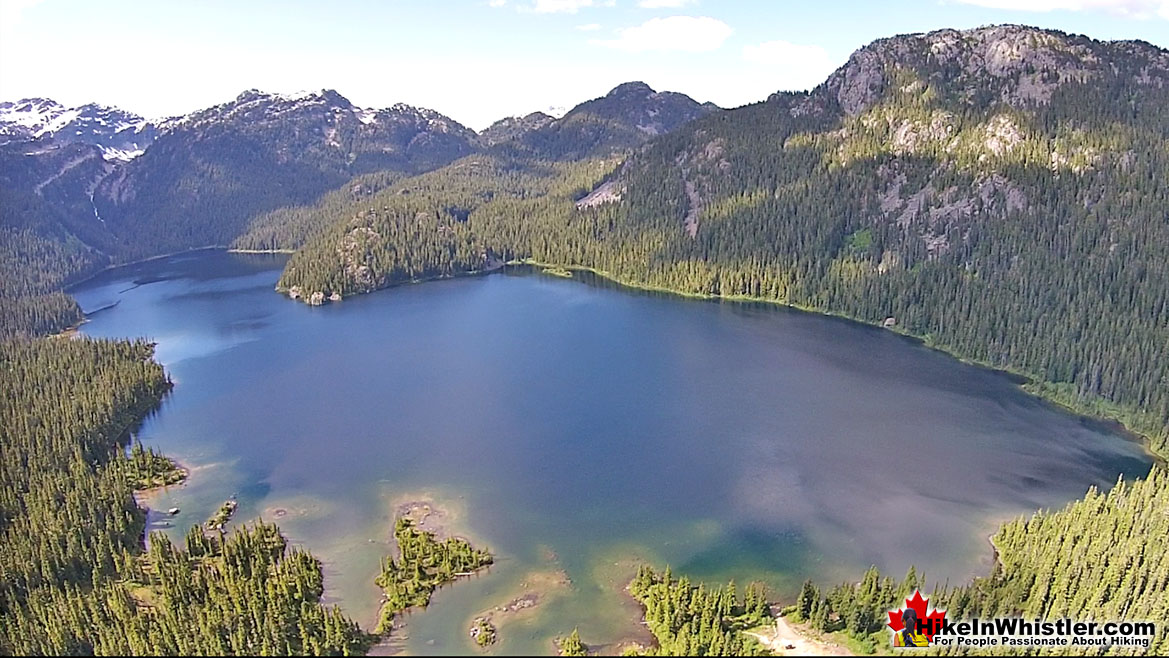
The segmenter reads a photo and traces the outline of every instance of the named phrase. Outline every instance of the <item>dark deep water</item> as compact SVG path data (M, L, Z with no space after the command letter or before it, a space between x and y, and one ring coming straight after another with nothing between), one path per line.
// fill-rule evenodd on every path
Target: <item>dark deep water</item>
M1071 416L1018 390L1007 377L968 365L884 331L786 309L636 294L533 273L514 273L406 286L313 309L272 292L284 258L199 252L109 271L74 292L84 309L97 311L81 329L86 336L151 337L177 386L159 413L145 424L140 438L193 469L189 482L157 496L153 508L182 507L171 533L177 539L234 493L240 500L237 522L264 516L325 560L327 595L364 623L372 621L380 596L372 582L388 544L394 506L424 497L449 508L453 530L493 549L500 562L486 574L440 591L427 611L410 615L403 641L413 653L462 653L474 646L465 632L473 617L562 569L573 583L501 629L497 653L551 652L551 638L577 627L588 644L615 641L637 632L630 608L618 590L640 559L701 579L765 580L788 599L806 576L829 582L855 578L871 563L899 577L912 562L933 579L957 581L987 572L992 553L985 539L1002 520L1079 498L1089 486L1147 474L1150 463L1143 450L1102 424Z

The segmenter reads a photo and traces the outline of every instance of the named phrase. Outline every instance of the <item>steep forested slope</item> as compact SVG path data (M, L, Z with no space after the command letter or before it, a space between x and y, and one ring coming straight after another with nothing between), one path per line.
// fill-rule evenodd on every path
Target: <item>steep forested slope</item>
M243 249L295 249L326 229L334 217L354 214L368 197L401 178L433 170L476 151L531 164L624 152L713 109L678 93L656 92L642 83L628 83L600 98L581 104L559 120L538 113L523 119L501 121L481 136L436 112L400 104L381 110L360 109L332 90L288 96L249 90L230 102L153 125L121 110L93 105L68 110L45 98L0 104L0 274L0 299L8 300L0 314L0 335L56 330L76 322L80 314L56 289L111 264L203 246L230 246Z
M367 290L403 278L377 269L384 254L408 252L422 259L453 230L468 250L598 269L627 282L692 293L763 298L896 326L962 356L1028 373L1050 384L1049 395L1080 404L1119 404L1128 421L1154 434L1169 424L1169 188L1169 53L1141 42L1103 42L1032 28L1002 26L961 32L951 30L881 40L859 51L825 83L809 94L777 94L766 102L702 118L652 142L580 203L549 200L547 214L470 212L465 221L440 217L429 231L416 230L409 244L378 228L353 246L339 250L340 236L361 227L360 220L348 217L291 261L282 283L328 294ZM378 212L393 215L407 200L385 197Z
M656 92L643 82L621 84L602 97L579 104L558 120L541 113L501 120L484 130L477 138L486 162L506 162L510 171L526 170L540 176L546 163L598 160L626 155L655 137L677 129L696 118L717 110L714 106L700 104L687 96L671 92ZM395 179L381 172L354 179L344 186L308 204L279 209L254 219L246 232L233 242L233 246L245 249L297 249L338 221L387 203L372 197ZM452 185L460 189L466 182L453 182L461 178L460 172L452 175ZM493 183L480 171L476 177L490 187ZM440 193L441 185L426 183Z

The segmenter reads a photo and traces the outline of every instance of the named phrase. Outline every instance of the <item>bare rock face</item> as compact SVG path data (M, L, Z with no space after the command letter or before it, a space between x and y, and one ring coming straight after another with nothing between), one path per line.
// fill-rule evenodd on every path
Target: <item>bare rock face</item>
M869 107L881 96L886 84L884 72L885 66L878 51L863 49L853 55L847 64L832 75L826 84L830 89L835 88L835 96L844 113L850 116L858 114Z
M622 184L614 180L607 180L587 195L576 202L576 209L593 208L608 203L615 203L620 201L625 190Z
M325 300L325 294L321 291L316 291L309 296L308 303L313 306L319 306L323 304Z
M946 29L928 33L903 35L876 41L859 50L812 95L833 99L846 117L860 114L880 100L898 74L908 74L944 93L979 107L1002 103L1018 108L1049 103L1054 93L1066 84L1092 80L1121 70L1139 84L1159 87L1169 83L1169 53L1144 42L1099 42L1086 37L1016 25L999 25L967 30ZM814 100L804 100L792 106L793 116L818 111L822 106Z
M1008 153L1023 141L1023 135L1019 128L1010 117L1003 115L997 115L989 121L985 131L985 149L996 155L1002 155Z

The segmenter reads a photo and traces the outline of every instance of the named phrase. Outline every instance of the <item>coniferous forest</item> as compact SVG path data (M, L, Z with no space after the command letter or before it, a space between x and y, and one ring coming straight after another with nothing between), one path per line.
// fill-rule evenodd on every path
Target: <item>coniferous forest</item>
M261 523L228 535L192 529L185 546L176 546L162 534L151 536L148 551L142 547L146 513L135 501L134 490L170 472L174 464L136 448L127 456L127 439L144 416L156 407L171 385L161 367L151 360L152 345L141 342L53 339L13 340L0 344L0 442L3 446L0 470L0 653L11 655L178 655L201 654L275 655L364 653L370 638L337 609L318 602L323 590L321 566L309 553L289 548L275 526Z
M376 582L385 591L386 599L383 604L377 632L389 632L395 614L413 607L426 607L434 591L444 585L492 564L493 558L488 551L473 548L466 540L452 537L439 541L433 532L418 529L409 518L398 518L395 523L394 534L400 557L385 559Z
M723 587L708 588L705 584L694 585L686 577L674 578L669 567L660 576L650 568L642 566L629 586L629 593L646 608L646 623L659 643L645 655L693 656L748 656L771 655L754 639L739 631L768 624L771 620L771 614L762 586L756 583L749 585L743 597L739 597L733 582Z
M917 588L930 600L930 606L945 610L950 619L1021 617L1026 619L1145 620L1159 624L1149 649L1116 647L1114 653L1164 655L1169 649L1169 631L1165 623L1169 609L1169 559L1166 544L1169 534L1169 489L1164 472L1157 468L1146 480L1119 483L1106 494L1092 489L1085 498L1054 512L1044 512L1003 525L992 539L998 558L992 573L969 584L934 583L912 568L901 582L882 576L875 567L868 570L860 581L823 589L807 581L789 615L823 632L842 632L878 653L888 646L887 611L903 607L905 599Z
M991 100L971 104L969 87L933 62L895 62L881 69L890 89L857 115L820 108L829 90L777 95L767 102L707 116L655 141L620 165L610 160L579 161L557 167L477 155L417 178L402 181L328 219L333 225L294 254L281 280L281 289L347 295L409 281L481 270L487 256L593 269L622 282L692 294L768 300L893 326L959 356L1031 376L1039 392L1086 411L1110 413L1162 445L1169 422L1169 245L1166 233L1169 97L1164 87L1135 83L1125 72L1055 89L1050 102L1021 109Z

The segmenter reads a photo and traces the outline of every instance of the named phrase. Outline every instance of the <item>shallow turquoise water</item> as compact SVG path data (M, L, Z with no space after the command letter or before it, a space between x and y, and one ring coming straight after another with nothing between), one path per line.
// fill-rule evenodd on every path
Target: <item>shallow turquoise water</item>
M505 603L545 573L563 571L573 582L503 629L495 653L551 652L551 638L578 627L587 644L614 642L637 633L635 614L619 591L637 560L652 560L699 579L766 580L779 597L790 596L804 578L844 581L872 563L898 576L914 563L932 579L963 580L986 571L992 554L985 539L1002 520L1081 497L1089 485L1109 486L1119 475L1144 476L1150 464L1142 449L1101 424L1072 416L1019 391L1009 378L955 360L886 331L786 309L639 294L528 272L406 286L314 309L273 293L283 258L200 252L110 271L73 292L86 310L100 309L81 330L91 336L147 336L159 342L157 355L177 382L174 392L143 428L140 437L193 469L188 483L158 495L154 508L181 507L174 523L152 515L152 525L179 536L233 494L240 500L237 522L264 516L325 560L327 595L364 623L373 621L380 596L372 581L388 543L394 506L425 497L450 509L449 527L498 553L500 563L485 574L439 592L429 610L411 615L398 640L413 653L464 653L472 648L466 629L475 614Z

